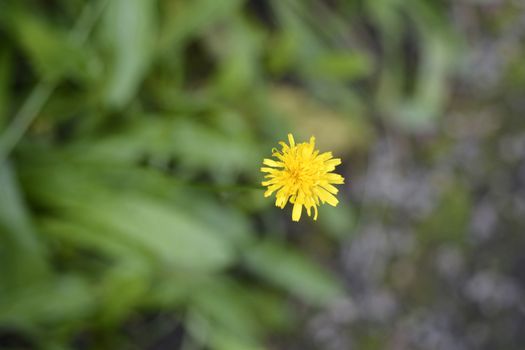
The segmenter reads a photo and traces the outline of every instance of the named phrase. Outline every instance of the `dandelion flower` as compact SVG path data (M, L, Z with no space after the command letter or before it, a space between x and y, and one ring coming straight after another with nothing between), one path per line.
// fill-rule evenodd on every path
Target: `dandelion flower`
M334 195L338 193L338 189L332 184L344 184L344 178L340 175L331 172L341 163L341 159L334 158L331 152L320 153L315 148L315 137L311 137L309 142L296 144L292 134L288 134L289 145L283 142L278 143L282 146L282 150L272 149L272 155L276 160L264 159L263 164L267 166L260 169L265 175L266 181L262 182L262 186L268 186L263 196L267 197L276 191L276 200L275 205L283 209L289 200L293 205L292 221L300 221L303 205L306 209L306 213L310 216L313 208L314 215L313 220L317 219L318 212L317 207L322 203L327 203L333 206L337 205L338 201Z

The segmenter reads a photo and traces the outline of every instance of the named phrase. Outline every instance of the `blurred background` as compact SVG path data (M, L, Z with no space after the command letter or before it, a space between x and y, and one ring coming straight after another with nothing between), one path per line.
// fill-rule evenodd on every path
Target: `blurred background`
M525 2L518 0L220 0L0 0L0 349L275 350L404 350L523 349L525 342L525 63ZM261 162L290 131L300 142L315 134L320 150L331 151L344 162L337 170L347 179L341 187L339 207L322 206L316 223L306 216L298 223L291 222L291 208L277 209L270 198L263 198Z

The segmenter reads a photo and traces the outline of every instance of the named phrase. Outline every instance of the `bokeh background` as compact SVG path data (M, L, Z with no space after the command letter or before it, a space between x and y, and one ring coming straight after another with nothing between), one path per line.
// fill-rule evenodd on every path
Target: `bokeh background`
M405 350L524 349L525 341L525 2L518 0L371 0L0 0L0 349L352 350ZM339 207L321 207L317 223L304 216L300 223L291 223L291 209L280 210L262 196L260 163L289 131L302 141L314 134L322 151L331 151L344 161L337 169L348 181L341 187Z

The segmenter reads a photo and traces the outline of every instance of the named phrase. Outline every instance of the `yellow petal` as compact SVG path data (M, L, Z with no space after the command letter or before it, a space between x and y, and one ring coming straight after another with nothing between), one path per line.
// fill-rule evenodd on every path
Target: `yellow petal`
M278 183L278 180L274 178L275 179L273 179L266 181L265 181L261 183L263 187L264 186L268 186L276 183L277 181Z
M341 164L341 159L337 158L332 159L328 160L325 163L326 165L330 167L334 167L340 164Z
M333 206L337 206L338 202L338 200L331 194L327 191L322 188L318 188L317 191L318 194L322 201L327 203Z
M282 187L282 184L276 184L268 187L267 191L265 191L264 196L265 197L266 197L270 196L273 192L277 190L281 187Z
M333 156L332 152L326 152L324 153L323 153L318 156L317 155L317 159L322 160L320 161L325 161L333 157Z
M275 204L276 206L281 208L282 210L286 204L288 200L288 197L283 195L281 196L277 195Z
M321 183L320 186L327 190L329 192L333 194L337 194L339 191L336 187L328 183Z
M311 155L313 150L313 147L309 147L307 144L307 147L303 147L301 150L301 156L306 159L310 158Z
M285 157L279 152L274 152L273 151L272 156L277 158L281 161L284 161L285 159Z
M344 179L341 175L333 173L329 173L325 175L325 179L329 182L333 184L342 184L344 183Z
M292 218L292 220L298 222L300 219L302 211L302 203L299 203L299 201L296 201L293 207Z
M264 159L262 163L271 167L284 167L284 163L275 161L270 159Z
M288 135L288 138L290 146L291 147L293 148L295 145L295 141L293 136L290 132Z

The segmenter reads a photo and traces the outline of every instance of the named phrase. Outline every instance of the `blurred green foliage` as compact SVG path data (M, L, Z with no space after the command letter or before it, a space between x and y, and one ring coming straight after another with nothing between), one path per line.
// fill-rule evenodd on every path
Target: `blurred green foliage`
M188 348L197 343L216 350L262 349L269 335L285 331L296 321L290 298L317 307L334 301L344 293L342 285L313 259L308 249L283 237L289 213L276 211L258 188L260 160L291 129L302 138L315 132L322 147L343 155L365 148L374 138L370 122L365 116L369 105L395 125L411 130L425 128L435 122L446 94L444 84L458 43L452 40L438 5L428 1L339 1L330 6L321 1L160 0L40 1L1 1L0 7L0 328L16 333L35 348L65 349L87 334L91 348L137 348L119 332L127 321L150 312L171 312L178 316ZM337 242L354 228L353 208L344 203L336 211L322 213L318 232ZM419 71L407 73L412 67L406 48L407 33L418 36ZM464 207L466 199L459 198L454 205Z

